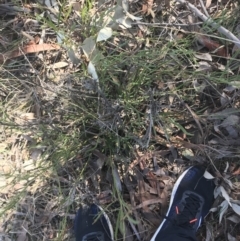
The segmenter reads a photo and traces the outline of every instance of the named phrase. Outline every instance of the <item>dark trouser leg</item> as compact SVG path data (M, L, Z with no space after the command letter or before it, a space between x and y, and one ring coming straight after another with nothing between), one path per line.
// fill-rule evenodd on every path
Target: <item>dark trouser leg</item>
M170 228L169 229L164 231L162 235L160 234L155 237L155 241L197 241L196 237L195 232L193 229L189 229L178 227L174 227L174 229Z

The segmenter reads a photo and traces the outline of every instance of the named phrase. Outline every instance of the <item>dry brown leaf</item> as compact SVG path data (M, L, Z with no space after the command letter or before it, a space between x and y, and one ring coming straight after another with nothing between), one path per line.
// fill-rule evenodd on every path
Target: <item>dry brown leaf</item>
M150 184L152 188L157 189L157 185L158 181L155 175L150 171L145 175Z
M132 186L132 184L130 180L129 176L125 176L124 180L124 184L125 184L128 190L130 197L130 201L133 208L133 213L136 220L138 220L137 226L138 228L138 230L144 230L142 223L137 211L135 209L136 204L135 201L134 192L135 192ZM140 235L140 240L144 240L142 238L143 233L140 232L138 235ZM136 233L135 231L135 235L137 235Z
M8 52L4 54L0 54L0 63L4 63L6 60L14 58L21 56L25 54L31 53L35 53L43 51L55 50L60 49L60 46L56 44L48 44L42 43L44 44L34 45L29 45L25 46L22 48L16 49L12 51Z
M202 35L198 35L197 37L197 41L211 51L214 51L216 55L220 56L221 57L228 57L228 55L227 50L225 46L223 46L215 41L212 40L208 37Z
M49 68L56 69L63 68L69 65L68 64L67 62L60 61L62 62L59 62L52 64L46 67Z
M101 205L102 203L102 205L111 203L113 201L112 198L112 191L110 190L104 190L106 191L102 191L98 196L97 194L97 200L98 200Z
M142 174L138 173L140 172L136 172L137 175L136 176L138 180L137 179L138 183L138 193L140 194L144 194L146 192L145 187L145 183L142 177Z
M147 0L145 4L142 5L142 13L148 15L151 13L153 4L153 0Z
M233 171L232 175L240 175L240 167L237 168L237 169Z
M138 184L138 193L135 194L136 200L140 202L138 203L142 203L146 200L149 200L151 195L147 192L146 191L145 187L145 183L143 179L142 172L141 174L139 170L135 170L137 171L135 172ZM143 207L144 212L145 211L149 211L149 209L145 204Z
M148 6L145 4L143 4L142 7L142 13L145 14L148 12Z
M188 149L194 149L202 151L204 149L202 145L197 145L183 140L181 137L177 136L176 137L174 141L174 143L177 148L184 147Z
M141 152L136 152L136 160L132 161L132 162L129 166L127 171L125 172L127 173L137 165L139 164L141 170L145 170L144 169L146 165L145 164L145 160L152 158L153 154L153 152L148 152L144 154L140 153ZM161 154L162 156L161 152L158 152L160 156Z

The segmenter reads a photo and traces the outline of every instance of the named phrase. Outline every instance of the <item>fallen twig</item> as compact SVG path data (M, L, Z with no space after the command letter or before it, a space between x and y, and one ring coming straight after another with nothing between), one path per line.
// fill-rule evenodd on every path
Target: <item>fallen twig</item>
M29 45L25 46L22 48L16 49L7 53L3 54L0 53L0 63L5 63L3 62L9 59L17 57L25 54L32 53L36 53L36 52L52 50L60 49L60 46L56 44L40 44L36 45Z
M201 6L205 14L208 18L210 17L206 9L202 0L199 0Z
M225 28L221 26L215 22L210 18L209 18L200 11L193 5L185 0L177 0L178 3L184 4L201 19L206 23L217 29L218 31L224 35L230 40L235 43L235 47L236 45L240 50L240 40L233 34L228 30Z

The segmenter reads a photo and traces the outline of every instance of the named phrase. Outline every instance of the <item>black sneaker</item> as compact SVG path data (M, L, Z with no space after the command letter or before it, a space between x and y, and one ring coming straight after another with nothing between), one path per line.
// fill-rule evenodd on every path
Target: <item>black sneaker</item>
M160 240L168 234L174 232L174 230L186 230L186 233L190 233L195 234L197 230L201 224L204 218L208 213L213 203L214 199L214 191L215 185L213 180L206 179L203 175L205 171L205 169L199 166L192 166L182 173L175 184L173 189L168 210L165 218L155 233L151 240L151 241Z
M89 205L91 206L84 206L80 208L76 216L74 224L74 229L76 240L77 241L112 241L113 239L113 231L112 226L108 217L101 207L98 206L94 204Z

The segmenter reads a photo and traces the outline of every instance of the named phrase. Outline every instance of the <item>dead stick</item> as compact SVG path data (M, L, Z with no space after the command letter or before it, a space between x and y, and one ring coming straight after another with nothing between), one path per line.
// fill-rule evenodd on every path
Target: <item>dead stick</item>
M210 17L204 5L203 0L199 0L201 6L203 11L204 11L205 15L209 18Z
M195 13L198 17L208 24L215 28L221 33L226 36L226 37L234 42L236 46L240 49L240 41L237 37L224 27L220 26L210 18L209 18L200 11L193 5L185 0L175 0L178 2L182 4L184 4L188 6L191 11Z

